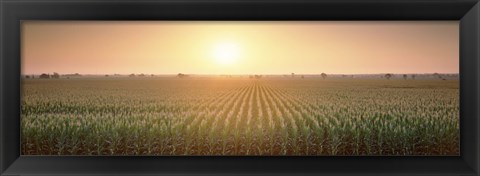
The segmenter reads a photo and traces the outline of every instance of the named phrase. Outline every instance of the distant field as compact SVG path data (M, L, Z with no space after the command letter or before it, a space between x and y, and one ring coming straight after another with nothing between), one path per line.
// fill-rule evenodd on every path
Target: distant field
M21 115L21 150L23 155L459 155L459 80L352 79L290 78L263 78L259 79L239 78L167 78L89 78L67 79L23 79Z

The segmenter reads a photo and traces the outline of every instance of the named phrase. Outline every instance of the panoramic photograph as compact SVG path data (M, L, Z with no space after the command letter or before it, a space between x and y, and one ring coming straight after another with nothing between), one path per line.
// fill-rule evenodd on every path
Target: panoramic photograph
M115 156L460 156L459 21L34 21L21 21L21 155Z

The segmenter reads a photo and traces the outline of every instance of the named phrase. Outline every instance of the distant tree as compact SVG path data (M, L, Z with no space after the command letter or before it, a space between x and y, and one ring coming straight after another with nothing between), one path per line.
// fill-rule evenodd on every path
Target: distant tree
M404 73L403 78L406 80L408 76L405 74Z
M144 77L146 75L142 73L143 74L138 75L141 77Z
M35 77L35 75L32 75L32 79L36 78Z
M78 73L73 73L75 74L64 74L61 76L67 76L74 77L78 77L82 76L82 75Z
M73 77L78 77L82 76L82 75L78 73L73 73L75 74L64 74L60 76L64 76Z
M107 75L106 73L105 77L109 77L108 73Z
M151 73L151 77L154 77L156 75L152 74Z
M31 77L28 75L26 75L25 78L28 79Z
M129 75L129 77L135 77L136 75L132 73L132 74Z
M296 75L293 73L291 73L291 77L294 77Z
M301 75L301 78L304 79L304 75Z
M177 77L181 78L188 77L188 75L180 73L179 74L178 72Z
M254 76L257 80L258 79L262 78L262 75L256 75Z
M60 75L58 73L54 72L52 76L50 77L56 79L60 78Z
M387 74L385 74L385 78L387 79L391 79L389 78L393 77L393 75L389 73Z
M40 75L39 78L44 79L49 79L50 77L50 75L44 73Z
M327 77L327 74L325 73L321 73L321 77L324 79L328 78Z
M441 79L442 79L442 75L438 73L434 73L433 76L438 78Z
M415 79L416 75L414 74L412 74L411 77L413 79Z

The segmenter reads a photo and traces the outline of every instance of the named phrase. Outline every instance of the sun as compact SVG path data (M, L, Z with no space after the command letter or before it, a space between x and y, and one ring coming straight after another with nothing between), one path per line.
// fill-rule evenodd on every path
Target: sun
M214 46L212 52L213 57L216 61L218 63L224 65L230 65L235 63L238 59L240 54L240 50L238 45L236 43L228 42L223 42L225 43L220 43Z

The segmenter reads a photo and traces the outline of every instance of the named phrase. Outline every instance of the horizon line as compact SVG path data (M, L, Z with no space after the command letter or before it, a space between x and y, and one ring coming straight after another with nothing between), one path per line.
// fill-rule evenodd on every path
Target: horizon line
M101 76L108 75L129 75L133 74L138 75L144 74L145 75L176 75L180 74L191 75L218 75L222 76L227 75L279 75L281 76L286 75L291 76L292 73L253 73L245 74L228 74L224 73L220 74L208 73L180 73L182 72L176 73L59 73L57 72L60 75L73 75L77 74L82 75L103 75ZM324 74L331 75L370 75L391 74L420 74L418 75L425 74L458 74L460 73L444 72L438 72L416 73L399 73L385 72L383 73L326 73ZM320 75L323 73L294 73L294 75ZM23 74L23 73L20 75L35 75L48 74L52 74L56 72L48 72L50 73L33 73Z

